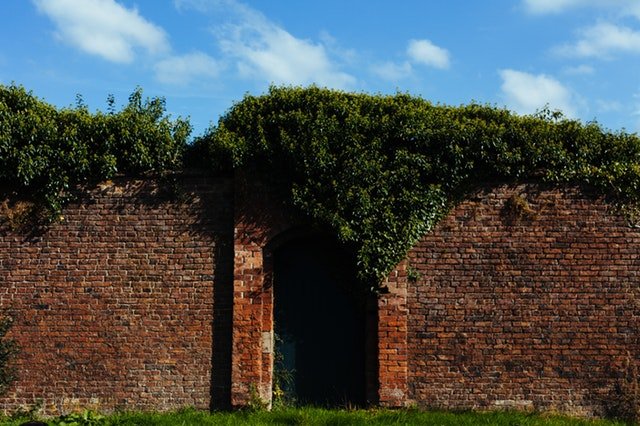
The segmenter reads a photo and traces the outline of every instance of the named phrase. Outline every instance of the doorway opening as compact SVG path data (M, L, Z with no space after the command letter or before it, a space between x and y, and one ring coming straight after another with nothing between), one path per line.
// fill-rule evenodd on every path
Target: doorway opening
M355 271L351 259L336 243L325 237L310 236L287 241L273 251L273 272L275 347L274 383L283 392L285 400L299 404L333 407L342 406L363 406L366 401L365 350L366 312L365 299L357 290Z

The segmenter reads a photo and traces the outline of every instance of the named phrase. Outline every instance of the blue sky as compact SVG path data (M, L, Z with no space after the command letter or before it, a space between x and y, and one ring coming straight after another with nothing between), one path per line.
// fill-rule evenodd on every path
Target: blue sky
M595 120L612 130L640 131L640 0L340 0L304 1L278 0L4 0L0 17L0 84L20 83L43 99L58 106L72 106L79 92L92 110L105 109L107 96L113 93L119 106L138 85L149 96L165 96L168 110L173 116L190 116L196 136L246 94L263 94L270 84L303 85L312 84L356 92L381 93L407 92L437 103L457 105L473 101L507 107L521 114L534 112L546 104L584 122Z

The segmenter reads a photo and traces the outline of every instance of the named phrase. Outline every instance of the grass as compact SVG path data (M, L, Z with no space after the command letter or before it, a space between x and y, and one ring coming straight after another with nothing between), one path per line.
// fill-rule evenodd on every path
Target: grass
M307 408L289 408L270 411L223 413L210 413L189 409L168 413L120 413L103 417L97 416L92 423L70 423L78 426L85 425L125 426L142 425L158 426L221 425L328 425L334 426L347 425L414 425L463 426L468 425L531 426L539 425L552 426L603 426L626 425L626 423L604 420L586 420L554 415L521 413L522 412L448 412L409 410L332 410L305 407ZM29 419L23 418L0 418L0 425L17 426ZM60 424L59 419L51 419L48 424L53 425Z

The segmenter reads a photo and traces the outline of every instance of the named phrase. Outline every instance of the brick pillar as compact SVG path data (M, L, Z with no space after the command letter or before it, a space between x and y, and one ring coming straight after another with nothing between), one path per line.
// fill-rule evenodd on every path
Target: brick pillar
M408 330L407 325L407 264L406 260L398 265L382 285L387 288L388 292L381 294L378 300L378 403L384 407L402 407L408 405L408 395L407 334Z
M234 293L233 322L232 368L231 403L233 407L242 407L247 405L254 396L269 404L271 400L271 374L273 362L272 297L271 288L264 285L262 248L236 236L234 263ZM241 229L235 232L243 233Z
M244 175L236 176L235 212L234 217L234 260L233 311L231 390L231 406L237 408L244 407L258 396L263 403L270 404L272 396L273 342L273 317L272 300L273 296L269 280L265 279L263 252L271 227L268 211L270 203L263 191L249 184Z

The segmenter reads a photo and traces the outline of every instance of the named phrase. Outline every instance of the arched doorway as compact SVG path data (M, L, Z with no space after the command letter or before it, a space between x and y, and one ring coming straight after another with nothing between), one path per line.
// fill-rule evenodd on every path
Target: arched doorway
M352 261L331 239L315 236L308 236L287 241L273 251L273 279L276 352L275 379L288 396L293 397L297 403L325 406L365 405L365 307L364 298L356 292L355 277Z

